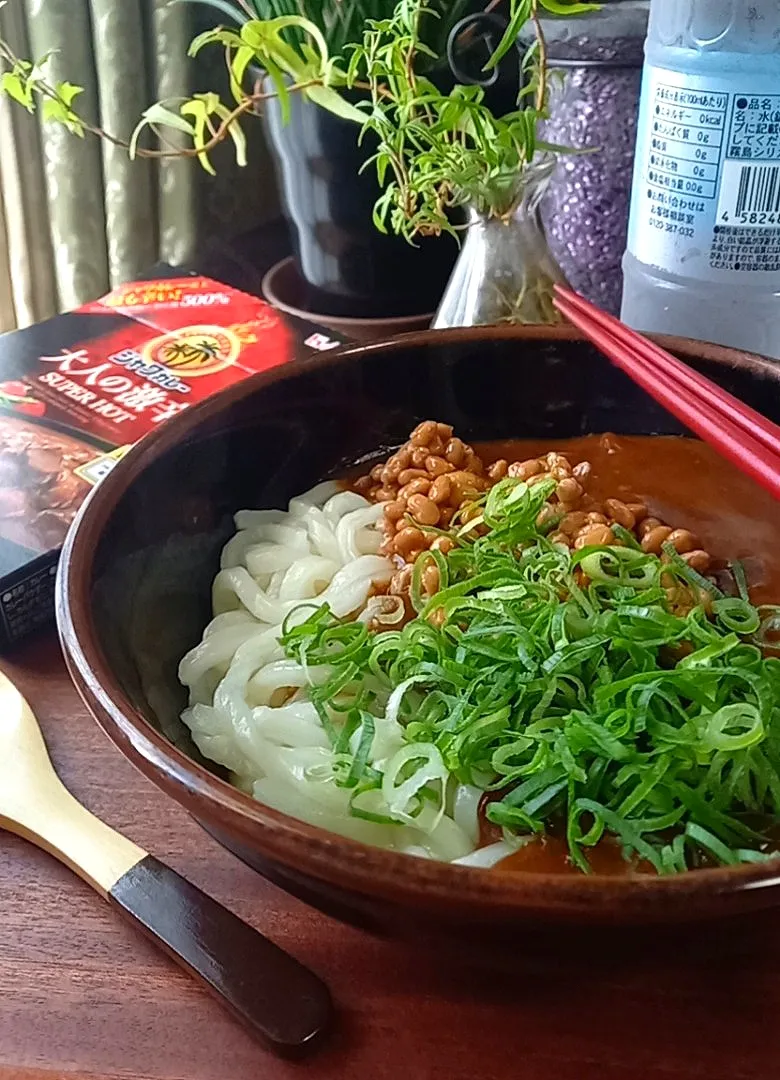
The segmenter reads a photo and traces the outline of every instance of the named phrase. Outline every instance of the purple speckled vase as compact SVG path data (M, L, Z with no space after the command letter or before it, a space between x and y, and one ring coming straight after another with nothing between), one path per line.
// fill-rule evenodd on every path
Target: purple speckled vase
M649 6L648 0L607 0L600 10L573 19L545 19L544 27L549 46L551 72L550 93L550 118L543 127L543 136L548 142L590 152L561 155L541 209L550 249L572 286L603 309L619 315L622 291L622 257L625 252L643 57Z

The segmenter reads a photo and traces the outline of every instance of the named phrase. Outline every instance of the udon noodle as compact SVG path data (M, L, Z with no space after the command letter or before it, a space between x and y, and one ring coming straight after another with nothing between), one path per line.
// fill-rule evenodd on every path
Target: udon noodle
M190 693L190 704L183 716L201 753L232 771L236 784L267 805L342 835L403 851L450 861L469 854L478 846L477 807L481 792L465 787L454 795L451 813L432 806L407 826L379 825L349 815L349 791L333 784L337 759L317 712L305 692L313 673L286 657L279 641L284 619L291 626L311 614L311 603L328 604L334 615L364 617L371 614L373 589L387 584L395 570L390 559L379 555L383 508L356 493L342 490L337 483L325 483L291 501L287 512L268 510L239 512L235 519L237 531L225 547L213 589L214 618L204 632L203 641L182 660L179 677ZM406 758L402 728L393 717L392 705L378 722L369 762L387 774L397 773ZM432 779L445 779L443 765L434 762L428 767ZM403 795L394 802L400 817L404 811Z

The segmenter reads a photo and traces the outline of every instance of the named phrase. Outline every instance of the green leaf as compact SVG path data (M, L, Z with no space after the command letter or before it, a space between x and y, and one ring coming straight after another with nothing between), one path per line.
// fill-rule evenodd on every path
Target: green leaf
M299 52L305 63L306 68L313 74L323 77L323 81L326 81L325 74L328 66L323 64L320 52L309 42L305 40L298 45Z
M51 59L58 50L52 49L45 53L33 63L26 61L18 61L16 67L27 74L31 82L35 83L48 80L48 70Z
M84 88L66 81L55 84L55 88L58 95L69 108L77 96L84 92Z
M182 104L180 110L183 116L192 116L194 129L193 136L193 144L198 153L198 160L205 171L212 175L217 174L204 148L210 137L207 126L209 115L209 110L203 96L197 96Z
M573 16L599 10L602 5L597 3L584 3L573 0L570 3L565 0L540 0L541 6L549 12L553 14L564 16Z
M172 128L194 138L195 134L195 127L179 113L174 112L161 103L155 103L144 111L141 119L132 133L128 152L131 159L135 158L137 151L137 146L140 135L146 128L155 125Z
M145 110L143 116L148 124L158 124L176 129L191 136L195 133L193 125L180 114L166 107L161 103L156 103Z
M245 135L237 118L233 118L227 130L234 144L237 164L241 167L245 167L247 163L247 147ZM218 100L213 100L214 96L210 95L206 105L217 116L222 120L231 120L231 111Z
M489 59L483 70L488 72L494 69L515 45L521 30L530 17L532 8L530 0L520 0L520 3L513 12L506 30L494 52Z
M229 64L229 71L231 86L231 91L237 104L241 103L245 96L243 86L246 71L255 56L254 52L248 45L242 45L236 52Z
M346 75L346 82L347 86L352 87L359 74L359 69L363 59L362 53L358 49L353 49L349 60Z
M281 113L282 121L284 125L288 124L290 120L290 96L287 84L281 71L274 63L267 59L266 62L266 69L271 80L278 99Z
M242 38L237 32L221 28L217 28L205 31L195 37L191 42L188 49L188 57L195 58L205 46L212 44L220 44L231 47L239 48L242 44Z
M366 122L366 113L345 99L334 89L324 86L310 86L303 91L311 101L342 119L362 125Z
M241 41L254 50L256 54L260 54L266 47L268 35L266 28L267 24L259 20L250 20L242 25L240 32Z
M0 79L0 90L21 105L31 113L35 111L35 104L31 88L27 82L16 72L5 72Z
M244 44L252 49L259 65L264 68L268 59L297 81L303 81L320 71L313 72L297 50L283 39L282 32L284 28L276 25L283 20L252 20L244 25L241 30L241 39ZM291 17L295 23L297 18Z
M387 233L386 219L390 209L395 193L392 187L388 187L378 199L373 209L372 218L375 227L383 234Z
M57 123L65 127L71 133L80 137L84 137L84 131L83 124L79 117L60 101L54 99L44 98L42 104L42 116L44 121Z
M483 70L490 71L494 69L515 45L522 29L531 17L533 9L530 0L517 0L512 4L510 21L504 34L496 49L488 61ZM541 6L551 14L570 16L581 14L599 9L601 5L592 3L570 2L563 0L540 0Z
M329 52L326 40L319 27L311 20L297 16L286 16L269 20L267 25L272 29L277 36L286 28L293 27L301 31L312 39L318 49L323 66L328 62Z
M44 121L65 124L68 118L68 111L64 104L59 101L47 98L42 101L42 116Z

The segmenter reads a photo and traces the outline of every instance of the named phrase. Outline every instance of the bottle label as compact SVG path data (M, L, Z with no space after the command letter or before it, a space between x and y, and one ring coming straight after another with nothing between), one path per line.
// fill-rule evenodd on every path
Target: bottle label
M633 188L628 250L641 262L684 277L713 281L754 279L765 273L780 273L780 80L764 75L697 76L647 65L644 78Z

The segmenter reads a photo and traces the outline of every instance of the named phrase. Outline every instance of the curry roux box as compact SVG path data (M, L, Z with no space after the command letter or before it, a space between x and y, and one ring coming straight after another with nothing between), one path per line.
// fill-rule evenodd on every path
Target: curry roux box
M5 649L52 620L56 562L65 534L86 495L135 442L171 417L240 380L286 361L338 346L342 342L314 326L289 318L260 300L204 277L169 277L125 285L96 302L33 327L0 336L0 649Z

